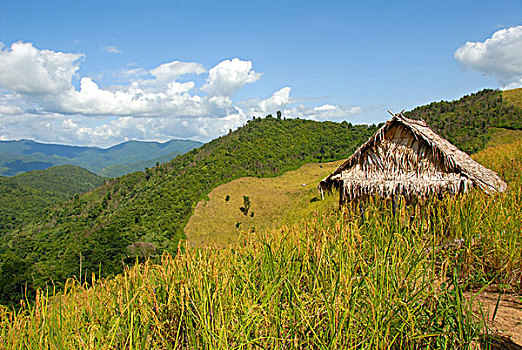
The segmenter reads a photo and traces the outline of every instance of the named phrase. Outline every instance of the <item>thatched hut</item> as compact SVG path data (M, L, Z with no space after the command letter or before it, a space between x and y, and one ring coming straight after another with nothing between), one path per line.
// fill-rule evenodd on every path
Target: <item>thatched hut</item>
M476 162L468 155L437 134L423 121L408 119L400 113L395 115L384 125L346 161L319 183L318 187L322 195L325 191L331 192L333 187L339 189L339 204L376 195L386 198L403 196L407 201L445 193L456 194L468 191L471 187L477 187L488 193L501 192L508 186L497 174Z

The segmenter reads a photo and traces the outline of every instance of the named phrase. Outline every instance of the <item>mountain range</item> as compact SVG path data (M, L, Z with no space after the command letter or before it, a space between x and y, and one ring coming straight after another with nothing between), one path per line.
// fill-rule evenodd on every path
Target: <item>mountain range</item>
M163 143L139 141L129 141L107 148L75 146L56 144L47 144L28 140L0 141L0 175L11 176L33 170L40 170L59 165L67 164L80 166L103 177L115 177L150 167L168 161L177 155L182 154L202 145L202 142L174 139Z

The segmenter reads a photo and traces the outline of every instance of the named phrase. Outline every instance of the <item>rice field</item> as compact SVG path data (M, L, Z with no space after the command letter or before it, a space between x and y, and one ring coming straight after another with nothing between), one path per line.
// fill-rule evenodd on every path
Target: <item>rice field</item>
M475 159L498 172L509 182L509 190L502 194L489 197L477 191L457 198L427 201L424 206L411 207L401 206L394 217L389 203L377 200L366 204L363 212L356 206L342 210L318 210L303 220L271 230L241 233L239 241L222 248L180 246L176 256L164 255L161 263L137 264L120 275L86 284L71 279L63 291L53 292L52 287L38 293L36 300L22 301L17 309L0 308L0 349L263 349L268 348L299 349L446 349L487 347L491 337L486 314L477 311L474 297L482 289L494 287L515 294L522 292L522 189L521 182L522 142L490 148L476 155Z

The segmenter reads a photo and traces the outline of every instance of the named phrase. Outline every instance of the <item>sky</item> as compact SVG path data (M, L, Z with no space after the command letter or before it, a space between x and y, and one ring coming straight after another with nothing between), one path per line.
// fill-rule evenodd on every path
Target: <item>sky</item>
M206 142L244 124L254 116L260 117L282 111L284 117L364 123L384 122L389 116L387 110L397 112L435 101L456 99L485 88L502 89L522 87L522 1L283 1L110 1L23 1L0 0L0 140L27 139L43 142L106 147L132 139L164 141L174 138L192 139Z

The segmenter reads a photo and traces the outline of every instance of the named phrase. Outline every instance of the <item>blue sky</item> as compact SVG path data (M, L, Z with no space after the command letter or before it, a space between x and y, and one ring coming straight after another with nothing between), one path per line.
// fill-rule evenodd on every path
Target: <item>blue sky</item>
M206 141L242 124L253 115L260 116L281 109L287 117L372 123L386 120L388 109L396 111L443 99L455 99L484 88L518 87L522 81L522 42L522 1L184 1L0 1L0 41L3 45L0 57L0 139L32 138L39 141L106 146L130 139L164 140L181 137ZM184 64L167 65L177 60Z

